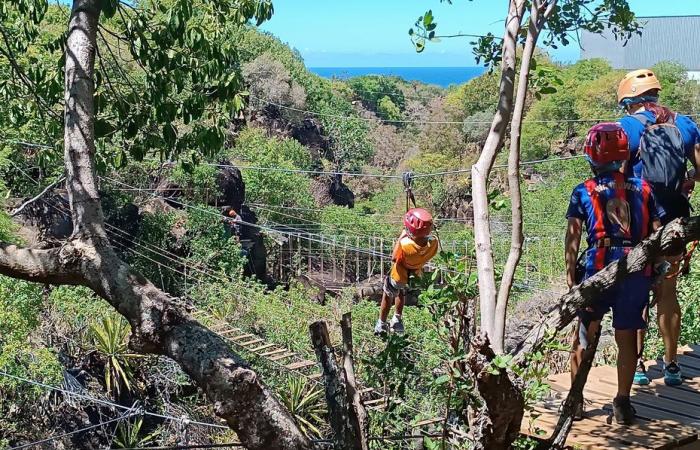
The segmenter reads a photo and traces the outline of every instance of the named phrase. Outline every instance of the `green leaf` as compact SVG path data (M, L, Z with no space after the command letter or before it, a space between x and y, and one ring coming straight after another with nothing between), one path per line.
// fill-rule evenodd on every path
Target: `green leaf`
M101 138L109 135L115 131L115 127L109 122L103 119L98 119L95 123L95 138Z

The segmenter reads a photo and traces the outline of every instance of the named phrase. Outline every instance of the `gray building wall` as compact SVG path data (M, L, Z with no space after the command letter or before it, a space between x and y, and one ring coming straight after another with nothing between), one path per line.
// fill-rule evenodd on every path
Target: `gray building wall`
M624 47L623 42L616 40L609 31L599 34L583 32L581 38L581 59L602 58L608 60L614 68L630 70L649 67L661 61L673 61L682 64L690 72L700 72L700 16L679 16L677 17L641 17L637 19L643 24L642 36L634 35Z

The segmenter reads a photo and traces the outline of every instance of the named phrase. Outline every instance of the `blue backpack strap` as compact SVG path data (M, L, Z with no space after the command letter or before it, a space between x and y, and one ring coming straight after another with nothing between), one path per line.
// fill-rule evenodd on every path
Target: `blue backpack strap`
M631 116L641 122L644 126L646 128L656 123L655 120L650 119L647 115L642 112L640 113L636 113L632 115Z

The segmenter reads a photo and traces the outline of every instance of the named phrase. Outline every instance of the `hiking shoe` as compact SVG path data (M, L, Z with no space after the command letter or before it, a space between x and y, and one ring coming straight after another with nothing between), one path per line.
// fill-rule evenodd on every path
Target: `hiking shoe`
M633 382L636 386L637 385L645 386L650 384L650 380L647 375L645 365L643 361L639 361L634 375Z
M374 335L376 336L380 336L385 335L388 333L389 327L387 323L380 320L379 319L376 323L374 330Z
M664 372L664 383L668 386L677 386L682 384L681 369L675 361L668 364L664 363L663 374Z
M402 320L398 317L394 315L389 324L389 328L391 332L399 334L403 334L405 330L404 327Z
M629 396L616 396L613 401L613 412L615 419L618 424L625 425L630 425L635 422L635 417L636 411L632 405Z

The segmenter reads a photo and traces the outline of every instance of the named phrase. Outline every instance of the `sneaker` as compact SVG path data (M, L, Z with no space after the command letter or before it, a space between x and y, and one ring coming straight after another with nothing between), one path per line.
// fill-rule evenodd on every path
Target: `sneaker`
M374 331L375 336L379 336L387 334L389 329L389 325L385 322L380 320L377 320L377 322L375 326Z
M405 330L404 327L402 320L398 317L394 315L389 324L389 327L392 333L403 334Z
M613 412L616 422L621 425L630 425L635 422L635 417L636 411L632 405L629 396L616 396L613 401Z
M681 369L675 361L668 364L664 363L663 374L664 372L664 383L668 386L677 386L682 384Z
M650 384L650 380L647 375L644 362L640 360L638 363L634 376L633 381L634 384L637 385L645 386Z

